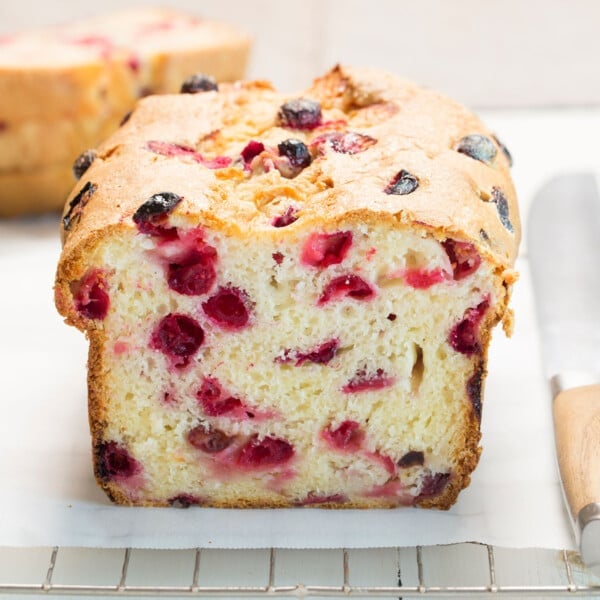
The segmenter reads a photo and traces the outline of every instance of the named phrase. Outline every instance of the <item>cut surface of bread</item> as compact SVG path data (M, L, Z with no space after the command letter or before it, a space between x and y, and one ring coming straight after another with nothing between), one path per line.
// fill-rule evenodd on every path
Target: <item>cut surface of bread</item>
M476 117L449 99L379 71L336 67L299 96L283 96L263 82L240 83L195 95L153 97L141 100L128 122L100 148L68 200L63 217L64 244L55 289L57 306L68 322L84 330L90 339L89 404L95 475L111 499L122 504L236 507L289 506L367 507L413 506L449 508L469 481L479 457L483 392L491 330L501 320L510 331L512 316L508 305L520 232L516 199L508 171L510 155Z

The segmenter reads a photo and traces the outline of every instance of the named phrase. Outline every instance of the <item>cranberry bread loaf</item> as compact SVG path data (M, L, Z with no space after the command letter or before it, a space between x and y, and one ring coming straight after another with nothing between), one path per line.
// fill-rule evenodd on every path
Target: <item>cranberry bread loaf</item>
M21 179L25 182L21 189L0 189L0 216L60 208L73 182L58 180L55 186L37 187L35 183L41 179L39 171L67 172L76 156L84 149L98 144L114 130L139 97L153 93L176 93L185 78L196 72L208 73L219 81L233 81L243 76L250 46L249 38L232 27L166 9L139 8L62 26L0 38L0 178Z
M122 504L238 507L327 506L331 507L452 506L478 461L483 387L491 329L501 320L509 334L513 315L508 307L521 228L506 150L475 116L449 99L382 72L335 67L300 96L282 96L264 82L238 83L205 93L148 97L140 101L127 124L81 163L82 178L68 199L63 218L64 246L54 286L58 311L89 336L89 407L96 478L112 500Z

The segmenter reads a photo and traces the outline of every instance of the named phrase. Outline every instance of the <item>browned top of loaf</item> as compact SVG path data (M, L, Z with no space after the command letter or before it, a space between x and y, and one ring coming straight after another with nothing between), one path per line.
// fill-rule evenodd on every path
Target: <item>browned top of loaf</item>
M136 209L154 193L169 191L185 197L171 216L191 221L200 213L215 227L236 236L259 230L260 235L281 236L292 228L313 228L343 219L378 220L424 229L441 238L450 237L471 241L501 269L513 266L520 237L520 224L514 188L509 173L509 160L500 147L490 165L455 150L460 139L471 134L493 135L476 116L450 99L381 71L335 67L302 94L282 95L265 82L240 83L222 87L218 92L147 97L139 102L129 121L98 149L99 156L78 183L67 203L67 208L88 181L98 186L79 215L71 224L62 256L66 259L77 246L110 225L134 226L131 218ZM238 156L251 139L276 147L284 139L297 138L309 143L318 136L334 130L351 131L370 136L377 143L353 155L328 150L294 178L287 179L276 169L254 175L244 168ZM323 125L309 132L278 127L277 113L284 101L300 97L318 100L323 108ZM224 155L234 160L231 166L219 169L207 168L188 155L166 156L148 150L148 141L166 142L194 149L207 160ZM402 169L418 177L419 187L407 195L388 194L383 191ZM299 210L299 219L290 226L278 229L271 225L272 219L291 201ZM512 231L502 221L494 190L499 190L506 199Z

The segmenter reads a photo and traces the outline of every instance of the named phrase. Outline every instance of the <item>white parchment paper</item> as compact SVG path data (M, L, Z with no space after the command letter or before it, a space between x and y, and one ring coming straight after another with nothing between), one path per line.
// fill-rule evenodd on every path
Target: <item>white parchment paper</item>
M461 494L457 504L448 512L405 509L363 511L308 509L276 510L185 509L141 509L112 506L93 479L87 417L85 377L87 343L81 333L64 325L53 307L52 284L59 251L57 218L0 223L0 546L54 546L186 548L193 547L248 548L269 547L312 548L410 546L472 541L511 547L575 548L563 506L555 462L549 397L542 373L527 263L523 259L518 266L523 276L515 291L516 330L513 338L507 341L499 328L493 339L482 424L484 451L470 487Z

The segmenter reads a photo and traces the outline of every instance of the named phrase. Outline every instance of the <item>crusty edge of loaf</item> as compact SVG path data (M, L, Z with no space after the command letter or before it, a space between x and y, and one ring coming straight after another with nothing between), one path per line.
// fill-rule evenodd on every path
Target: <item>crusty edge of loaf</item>
M108 226L104 231L95 230L62 258L57 272L55 288L56 305L66 322L85 331L90 343L88 368L89 408L89 418L94 458L94 470L98 484L114 503L132 506L133 502L121 492L117 484L102 479L97 452L102 440L107 418L106 413L105 393L103 383L102 350L104 338L102 325L82 318L74 310L69 286L69 282L80 278L87 267L85 256L101 243L106 236L119 231L133 230L133 225L120 224ZM465 407L464 427L461 433L462 443L456 443L460 450L459 455L454 457L456 467L442 493L434 497L417 499L416 505L425 508L449 509L455 502L460 492L469 485L471 474L477 465L482 450L479 444L481 438L480 421L474 410ZM494 256L477 244L479 250L483 250L487 258L495 267L496 275L502 282L504 296L498 298L494 313L487 314L481 326L481 344L482 352L473 372L479 369L486 373L488 352L492 329L500 322L512 319L512 313L508 308L512 285L517 277L516 272L494 260ZM316 507L323 506L350 508L395 507L395 503L380 499L365 499L364 503L353 502L337 505L315 504ZM409 224L396 221L397 226L414 231L415 227L424 233L443 240L449 235L444 229L436 229L424 224ZM209 503L205 506L229 508L242 507L259 507L272 508L293 506L283 501L257 505L250 502L236 504L218 503ZM364 222L367 215L372 221L383 216L373 211L360 211L360 215L348 214L339 219ZM135 505L150 506L161 506L162 504L141 501ZM212 226L219 224L213 217L208 219ZM310 223L306 223L306 229L310 229ZM194 221L201 216L195 214Z

